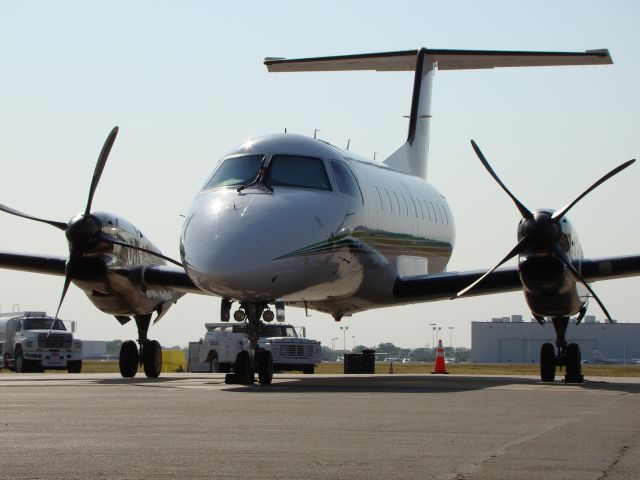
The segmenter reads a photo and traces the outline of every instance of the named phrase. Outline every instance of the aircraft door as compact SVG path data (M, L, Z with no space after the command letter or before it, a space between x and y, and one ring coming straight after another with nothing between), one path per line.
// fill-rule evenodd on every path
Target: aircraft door
M337 160L331 160L330 162L336 183L336 187L338 192L347 198L345 214L345 219L348 217L356 217L345 223L343 227L349 226L352 228L358 225L358 223L366 223L366 218L357 218L361 212L364 213L364 197L359 185L353 172L349 169L345 163Z

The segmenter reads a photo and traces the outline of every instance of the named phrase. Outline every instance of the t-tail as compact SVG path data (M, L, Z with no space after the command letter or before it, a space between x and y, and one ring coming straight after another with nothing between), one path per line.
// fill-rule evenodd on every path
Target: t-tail
M431 98L434 73L436 69L444 70L487 69L504 67L582 65L613 64L609 51L605 49L582 52L532 52L510 51L446 50L421 48L417 50L296 59L266 58L264 62L270 72L350 71L359 70L394 71L415 71L407 140L383 162L389 166L400 171L426 179L427 175L430 124L431 120Z

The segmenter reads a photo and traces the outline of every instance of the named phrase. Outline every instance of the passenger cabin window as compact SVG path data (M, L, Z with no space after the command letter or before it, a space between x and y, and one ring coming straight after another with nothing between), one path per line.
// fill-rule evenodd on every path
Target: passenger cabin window
M426 201L424 200L422 200L422 201L427 212L428 217L428 221L431 222L431 211L430 211Z
M337 188L341 193L356 197L359 195L364 205L364 198L354 175L342 162L335 160L331 160L331 164L336 180Z
M399 199L395 191L391 192L393 193L396 201L398 212L399 216L401 213L401 211Z
M375 186L375 189L377 193L380 203L381 212L382 211L384 211L384 209L381 195L379 190L377 186Z
M204 189L229 186L238 186L245 185L253 180L257 175L262 161L264 157L263 155L246 155L227 158L217 170L207 183Z
M405 196L402 192L401 194L401 198L402 197L405 208L405 215L408 216L409 214L408 208L408 204Z
M449 225L449 222L447 210L443 205L442 208L444 214L446 225Z
M268 169L266 184L272 187L278 186L300 188L305 188L331 191L331 185L325 169L324 164L320 158L292 155L274 155L271 160Z
M386 188L385 191L388 198L389 204L390 212L393 213L393 204L391 198L391 197L388 190Z

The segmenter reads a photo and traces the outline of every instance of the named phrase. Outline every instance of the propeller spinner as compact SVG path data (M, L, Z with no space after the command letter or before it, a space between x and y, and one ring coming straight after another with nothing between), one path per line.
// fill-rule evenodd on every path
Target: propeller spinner
M511 199L522 216L518 229L518 243L506 256L491 269L471 284L456 294L452 299L458 298L465 295L488 277L499 267L511 259L526 252L547 253L559 259L573 275L575 279L583 284L601 308L611 323L612 319L604 305L575 266L559 242L562 233L561 220L580 200L597 187L635 162L635 158L625 162L612 170L598 180L566 206L554 212L543 210L531 211L514 195L509 190L492 168L475 141L470 140L473 148L484 167Z

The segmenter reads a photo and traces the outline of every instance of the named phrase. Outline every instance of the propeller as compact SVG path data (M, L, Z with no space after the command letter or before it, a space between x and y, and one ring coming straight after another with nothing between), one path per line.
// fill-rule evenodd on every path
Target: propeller
M120 241L102 231L102 224L98 218L90 213L94 196L109 155L115 141L119 129L116 125L108 135L98 157L92 178L86 205L84 212L76 216L67 223L45 219L29 215L4 205L0 204L0 210L13 215L47 224L64 231L70 246L70 253L66 268L63 289L55 316L48 334L50 334L56 322L61 307L70 285L74 266L81 258L83 253L87 248L102 243L117 245L146 253L157 257L182 267L181 263L155 251Z
M609 321L613 321L605 306L573 264L571 260L558 242L562 233L561 220L580 200L597 187L635 162L633 159L623 163L603 176L567 205L554 213L544 210L531 211L508 189L495 172L474 140L471 140L471 144L476 154L487 171L512 200L522 217L518 229L518 235L519 241L511 251L491 269L471 284L452 297L452 299L462 297L491 275L496 269L511 259L527 251L552 253L567 267L577 281L583 284L601 308Z

